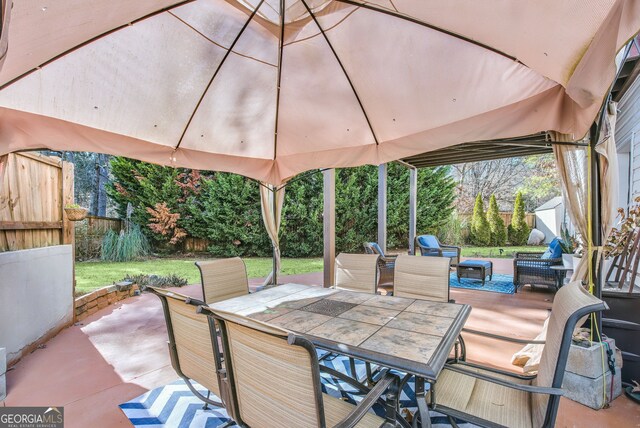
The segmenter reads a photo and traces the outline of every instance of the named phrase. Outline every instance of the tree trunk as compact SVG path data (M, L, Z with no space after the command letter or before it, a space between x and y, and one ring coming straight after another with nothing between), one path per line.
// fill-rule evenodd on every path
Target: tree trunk
M90 213L97 216L106 216L106 210L107 198L105 185L106 185L108 177L108 172L107 168L108 156L103 154L97 154L95 162L95 175L94 186L92 194L91 208Z

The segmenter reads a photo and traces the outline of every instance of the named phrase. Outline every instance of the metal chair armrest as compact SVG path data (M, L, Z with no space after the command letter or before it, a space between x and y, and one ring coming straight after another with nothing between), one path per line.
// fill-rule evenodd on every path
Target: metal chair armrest
M399 385L399 380L398 376L388 373L388 370L385 370L381 378L371 390L355 408L341 421L333 428L354 428L358 423L367 413L369 409L373 406L389 387L393 386L395 390L396 395L399 395L397 389Z
M456 365L447 365L446 369L470 376L506 387L531 393L562 396L564 394L563 390L559 388L545 387L526 385L516 383L484 374L475 372L470 370L467 370Z
M419 244L418 245L421 251L421 254L429 253L436 254L440 257L442 257L443 253L442 248L438 248L426 247Z
M372 390L362 383L352 377L347 375L332 368L323 365L319 365L320 372L324 372L337 379L344 382L357 389L362 393L367 394Z
M514 343L523 344L545 344L545 341L534 340L513 338L486 332L476 330L472 329L464 328L463 327L462 332L483 336L496 339Z
M444 249L452 250L456 250L458 254L459 255L461 251L461 247L457 246L449 245L441 245L441 248Z
M537 252L516 252L514 255L514 259L522 258L520 257L523 256L529 256L527 257L521 257L524 259L536 259L541 258L541 256L545 253Z

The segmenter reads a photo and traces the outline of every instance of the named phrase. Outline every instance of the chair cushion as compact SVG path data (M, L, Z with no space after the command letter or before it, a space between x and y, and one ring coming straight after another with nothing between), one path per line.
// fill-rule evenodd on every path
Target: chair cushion
M450 370L445 368L438 377L435 389L436 406L444 406L500 425L517 428L524 427L528 428L532 427L531 407L529 393L510 388ZM521 384L530 384L529 380L523 380L475 368L465 367L465 369Z
M323 394L323 399L325 414L325 422L327 427L332 427L336 425L350 413L356 406L326 394ZM385 421L373 413L369 412L356 424L356 428L380 427Z
M560 239L556 237L552 240L547 249L544 253L541 258L543 259L547 259L558 258L562 257L562 248L560 244Z
M443 257L447 257L452 258L458 257L458 255L456 251L443 251Z
M437 238L433 235L422 235L418 237L418 243L422 246L430 248L440 248L439 242L438 242Z
M461 262L460 262L458 266L463 268L466 267L483 267L488 268L492 267L492 262L490 261L474 260L466 260Z

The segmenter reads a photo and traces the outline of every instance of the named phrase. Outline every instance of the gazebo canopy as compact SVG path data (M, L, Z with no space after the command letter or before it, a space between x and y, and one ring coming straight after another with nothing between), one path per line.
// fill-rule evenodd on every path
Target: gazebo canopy
M377 164L434 151L463 142L510 139L530 135L519 142L530 146L549 130L580 138L588 132L614 78L616 53L640 29L640 3L630 0L598 0L588 4L548 0L522 3L413 0L278 0L144 0L134 1L23 0L14 2L0 44L8 41L8 50L0 76L0 153L36 148L104 152L168 165L234 172L275 184L309 169ZM511 148L478 145L478 150L516 150Z

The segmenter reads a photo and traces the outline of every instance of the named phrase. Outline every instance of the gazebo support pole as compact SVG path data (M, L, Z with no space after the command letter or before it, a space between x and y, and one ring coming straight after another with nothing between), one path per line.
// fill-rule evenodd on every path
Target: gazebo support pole
M415 242L417 226L417 176L418 172L416 168L412 167L409 171L409 229L409 255L415 255Z
M278 284L278 267L280 255L276 248L274 244L272 261L273 263L273 267L272 284L277 287ZM277 201L277 193L278 189L277 186L273 186L272 189L273 194L272 197L272 212L274 220L276 224L279 222L277 206L278 206Z
M601 212L600 173L598 155L595 149L598 141L599 133L599 126L593 124L590 130L590 137L589 148L591 161L589 165L591 178L590 200L591 212L591 229L593 245L595 250L593 254L592 272L592 276L594 283L594 295L600 299L602 296L602 270L598 264L598 253L597 249L603 245L602 240ZM602 332L602 316L600 312L596 312L595 316L597 331ZM602 265L602 259L599 264ZM617 189L610 189L614 191Z
M323 170L323 216L324 262L323 266L324 278L324 287L330 287L334 285L335 267L335 169Z
M387 250L387 199L387 164L380 164L378 170L378 230L377 243L385 254Z

